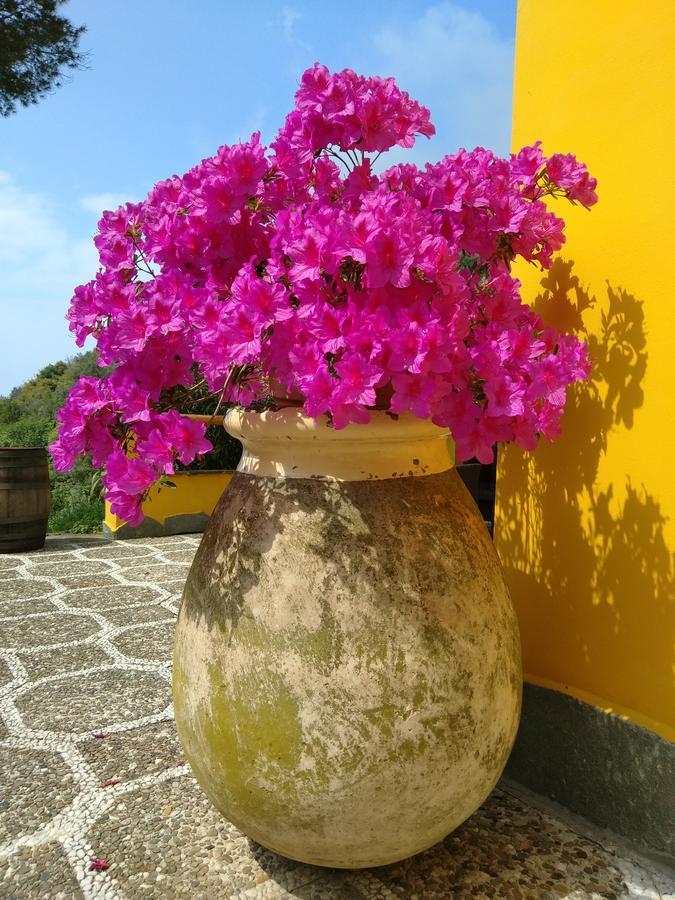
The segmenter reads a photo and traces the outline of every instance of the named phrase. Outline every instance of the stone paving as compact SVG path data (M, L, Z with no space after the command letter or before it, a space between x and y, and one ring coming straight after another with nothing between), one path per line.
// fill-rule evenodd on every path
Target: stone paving
M436 898L653 898L673 896L675 884L656 864L647 863L589 827L554 814L545 804L503 785L468 822L432 850L394 866L356 872L319 869L285 860L253 843L215 812L201 793L182 757L173 722L170 683L171 640L183 583L199 540L199 535L115 543L89 538L49 538L44 551L0 558L0 898L321 898L421 900Z

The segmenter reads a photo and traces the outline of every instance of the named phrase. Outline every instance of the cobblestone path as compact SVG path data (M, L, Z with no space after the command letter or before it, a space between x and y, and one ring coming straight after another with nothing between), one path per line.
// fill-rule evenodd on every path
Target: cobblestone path
M110 543L97 539L49 538L44 552L0 557L0 896L15 898L349 898L534 898L654 898L666 896L672 885L653 868L621 853L587 829L584 834L506 789L496 791L480 811L436 848L395 866L360 872L323 870L290 862L254 844L216 813L199 790L182 755L173 724L170 682L171 644L181 590L200 536Z

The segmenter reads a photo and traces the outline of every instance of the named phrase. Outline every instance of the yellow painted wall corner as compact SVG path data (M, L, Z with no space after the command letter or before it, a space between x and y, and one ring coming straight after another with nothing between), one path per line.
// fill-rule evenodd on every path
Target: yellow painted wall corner
M675 306L665 270L667 249L675 244L675 205L663 179L672 171L672 148L675 142L675 17L669 1L650 0L646 3L568 0L563 17L557 4L518 0L513 133L514 150L541 138L545 152L574 152L598 179L599 202L590 213L580 207L561 206L554 211L567 221L565 255L546 274L524 264L516 273L523 280L523 294L546 321L587 339L594 364L590 381L571 392L561 438L553 445L543 443L532 456L511 445L501 453L498 472L495 538L520 620L525 668L530 680L585 699L672 739L675 726L675 481L672 456L675 445Z

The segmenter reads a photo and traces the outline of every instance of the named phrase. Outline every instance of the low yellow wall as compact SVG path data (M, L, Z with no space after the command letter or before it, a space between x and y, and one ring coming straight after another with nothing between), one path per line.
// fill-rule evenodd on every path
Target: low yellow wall
M666 737L675 738L674 646L675 642L675 434L675 310L670 269L675 236L673 189L675 16L669 1L568 0L563 6L534 0L519 0L517 27L513 147L543 139L545 152L575 152L599 180L600 203L591 211L561 203L558 211L568 222L565 256L548 274L523 265L519 271L525 295L547 321L587 338L595 365L590 382L573 391L562 438L553 446L543 445L531 456L511 447L501 454L498 475L495 539L520 619L527 678L618 713Z
M230 471L207 471L203 472L178 473L170 477L176 488L165 487L160 490L155 486L151 490L147 500L143 504L144 514L162 525L168 518L179 515L211 514L218 500L230 481L234 473ZM113 534L126 523L110 511L109 504L105 503L104 524Z

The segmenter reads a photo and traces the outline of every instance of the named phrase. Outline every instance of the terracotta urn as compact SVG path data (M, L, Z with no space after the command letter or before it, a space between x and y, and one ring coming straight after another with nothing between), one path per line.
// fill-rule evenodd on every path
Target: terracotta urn
M515 738L521 702L521 659L517 624L495 550L477 508L454 469L448 431L413 417L373 412L370 425L354 425L337 431L291 407L262 413L231 410L224 425L245 447L238 470L216 507L187 579L175 637L174 688L176 720L185 753L204 792L224 816L255 841L285 856L311 864L350 868L388 864L419 852L445 837L480 806L499 779Z

